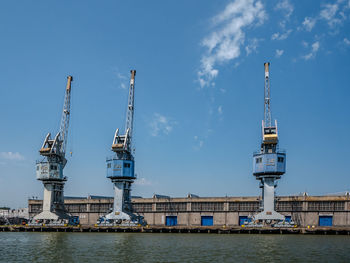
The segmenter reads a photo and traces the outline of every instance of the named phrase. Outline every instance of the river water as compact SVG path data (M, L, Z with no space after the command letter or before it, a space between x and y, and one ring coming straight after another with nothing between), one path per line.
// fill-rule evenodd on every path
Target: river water
M0 237L0 262L350 262L350 236L268 235L230 234L181 234L124 233L25 233L1 232Z

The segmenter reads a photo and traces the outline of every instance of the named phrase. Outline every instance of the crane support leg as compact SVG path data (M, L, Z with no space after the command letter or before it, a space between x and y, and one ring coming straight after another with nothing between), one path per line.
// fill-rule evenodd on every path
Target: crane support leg
M44 191L43 206L43 210L40 214L36 215L33 219L41 223L48 224L63 225L68 223L69 217L64 208L64 198L63 194L64 186L64 182L44 182Z
M275 211L275 179L273 178L263 178L262 177L261 182L263 185L263 211L260 213L254 216L255 221L256 220L284 220L284 216L280 214Z

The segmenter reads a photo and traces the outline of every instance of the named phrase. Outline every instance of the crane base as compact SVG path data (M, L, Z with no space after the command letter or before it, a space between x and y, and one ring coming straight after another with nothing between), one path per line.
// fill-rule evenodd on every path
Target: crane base
M56 212L44 211L32 218L28 224L30 226L63 226L72 225L74 226L79 225L79 221L78 217L71 216L68 214L64 212Z
M254 221L259 220L268 221L266 220L274 221L272 220L283 221L285 218L285 216L275 211L262 211L253 217Z
M244 222L244 226L243 224L242 227L251 228L261 228L265 227L280 228L294 228L298 226L292 221L278 220L255 220L257 221L253 221L249 222L249 221Z
M120 212L112 212L112 213L105 215L107 216L100 217L96 225L99 226L136 226L145 225L145 222L142 216L138 216L134 214L130 213Z

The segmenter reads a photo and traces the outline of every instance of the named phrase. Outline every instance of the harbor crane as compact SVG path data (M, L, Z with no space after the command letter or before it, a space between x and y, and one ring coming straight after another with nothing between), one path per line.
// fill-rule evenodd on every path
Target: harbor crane
M270 94L269 62L264 63L265 74L264 93L264 119L262 122L262 140L260 150L253 155L253 174L260 183L260 188L262 188L262 211L253 217L255 223L266 225L279 224L285 220L285 216L275 211L275 187L277 187L277 180L285 173L286 165L286 153L278 148L278 142L279 144L277 123L276 119L273 125L272 120L270 104L271 100Z
M51 133L48 133L39 151L40 155L44 157L44 159L36 162L36 176L38 180L42 181L44 187L43 208L42 212L33 218L33 222L39 222L44 224L59 225L70 223L72 218L66 211L64 207L64 185L68 178L62 174L67 161L65 157L68 133L70 115L71 83L73 80L73 76L68 76L66 85L64 103L59 132L53 137L51 137Z
M112 212L98 219L98 225L134 225L143 224L143 217L137 215L133 213L131 201L131 186L136 178L134 170L135 165L132 144L133 129L134 107L134 94L136 70L131 70L131 74L127 108L125 128L124 134L120 134L118 128L116 129L112 144L111 150L115 153L112 157L107 158L106 162L107 164L107 176L112 182L114 186L114 200Z

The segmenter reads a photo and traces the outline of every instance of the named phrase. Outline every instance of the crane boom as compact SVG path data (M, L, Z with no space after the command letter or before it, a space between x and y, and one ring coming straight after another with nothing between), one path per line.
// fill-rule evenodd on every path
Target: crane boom
M119 135L119 129L116 129L116 131L113 139L112 148L113 151L116 152L119 157L125 159L132 159L132 139L133 127L134 105L134 94L135 82L136 70L131 70L130 86L129 91L128 102L126 114L125 132L124 135Z
M69 123L70 115L70 109L71 87L71 83L74 77L70 76L67 76L67 83L66 87L64 104L63 108L61 121L60 125L60 129L54 139L51 139L51 133L48 133L41 148L39 152L42 156L46 156L49 160L55 159L59 160L62 164L64 168L67 160L65 158L65 153L67 141Z
M131 70L130 86L129 90L128 105L126 117L125 131L125 135L127 133L129 133L130 139L130 143L131 141L133 126L134 108L134 88L135 82L136 70Z
M265 127L271 127L272 125L272 121L270 105L270 90L269 71L269 67L270 63L269 62L265 62L267 63L264 63L265 71L265 78L264 97L264 123Z
M70 116L70 110L71 90L71 82L73 81L73 77L68 75L67 80L66 90L64 104L62 114L60 128L60 132L59 130L60 135L60 139L62 144L61 149L61 155L65 155L67 140L69 124Z

